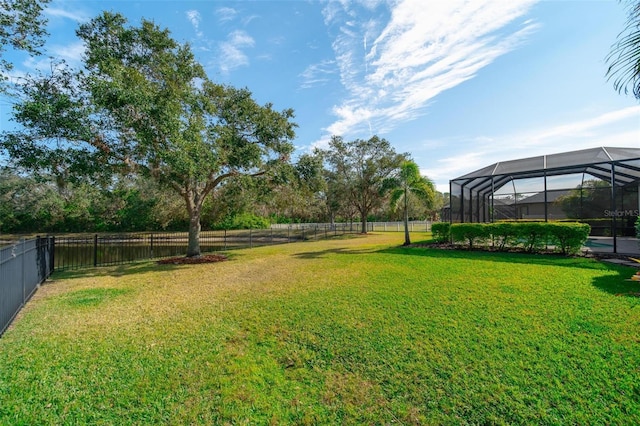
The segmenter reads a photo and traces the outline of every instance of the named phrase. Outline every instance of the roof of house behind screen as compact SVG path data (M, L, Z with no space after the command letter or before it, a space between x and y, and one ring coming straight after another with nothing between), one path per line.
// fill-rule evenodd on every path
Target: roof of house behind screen
M640 180L640 148L626 148L600 147L595 148L527 158L495 163L454 179L451 182L478 193L489 193L494 192L502 186L515 179L521 179L584 173L608 182L614 181L616 185L623 186Z

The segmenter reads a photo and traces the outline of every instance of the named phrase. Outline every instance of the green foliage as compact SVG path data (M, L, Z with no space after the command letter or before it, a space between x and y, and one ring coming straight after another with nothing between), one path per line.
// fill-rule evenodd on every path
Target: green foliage
M5 169L0 171L0 232L9 233L76 232L108 232L167 230L183 229L188 222L180 199L172 192L163 191L151 182L143 179L120 179L107 189L82 183L65 185L63 190L48 181L37 180L32 177L22 176Z
M199 236L205 200L224 182L242 176L265 175L287 162L293 150L291 141L295 136L292 110L275 111L272 104L259 105L253 98L250 91L217 84L210 81L188 45L172 40L169 32L144 19L139 26L130 26L121 14L105 12L79 27L77 34L86 47L84 54L85 72L73 73L66 68L54 67L51 75L28 81L23 87L22 102L17 106L15 118L26 130L3 135L1 146L9 153L13 162L27 170L43 170L65 183L69 175L85 177L103 173L136 173L173 190L182 198L188 216L189 235L188 256L200 255ZM52 139L60 141L52 147Z
M213 229L239 230L246 229L267 229L271 226L269 219L261 217L251 213L242 213L225 218L221 223L215 225Z
M451 225L449 222L437 222L432 224L431 229L433 238L436 242L440 243L444 243L449 242L451 237L450 233L450 229Z
M611 208L611 188L608 182L600 180L586 180L583 184L572 190L569 194L559 197L556 201L568 217L574 219L602 218L605 211Z
M517 227L512 226L512 223L502 222L496 222L487 225L489 229L493 243L497 248L498 250L503 251L505 248L515 246L517 243Z
M550 230L547 223L541 222L517 222L519 223L514 223L516 231L516 238L528 253L536 252L543 248L547 242Z
M548 229L548 234L550 238L550 243L556 246L562 254L569 255L578 253L587 240L590 233L591 228L588 224L580 223L548 223L546 225Z
M636 234L636 238L640 239L640 217L639 215L635 223Z
M454 243L458 242L466 242L470 249L486 241L490 236L489 232L490 228L487 224L479 223L455 223L450 226L451 239Z
M470 249L487 242L492 241L494 247L501 251L510 248L520 247L530 253L538 252L546 246L551 245L555 246L557 250L566 255L576 254L586 242L591 229L588 224L580 223L554 222L498 222L494 223L455 223L450 226L451 239L455 243L466 243Z
M619 92L627 93L630 89L636 98L640 100L640 1L636 0L624 0L628 8L628 16L627 21L623 29L618 36L618 41L612 47L612 49L606 59L609 64L607 71L607 76L609 79L614 78L614 88Z
M366 233L368 216L377 208L381 206L390 188L386 182L399 168L402 162L407 159L407 154L397 154L391 145L387 140L374 136L367 140L358 139L347 143L340 136L333 136L327 150L319 150L317 155L321 155L328 167L328 183L330 187L329 192L333 194L333 202L340 204L339 200L347 201L358 211L362 225L362 233Z
M4 54L9 46L12 50L19 50L24 51L32 55L40 55L40 49L44 44L44 38L47 34L45 29L47 21L43 16L43 9L51 0L0 0L0 84L6 79L6 73L13 69L13 64L7 61ZM5 88L0 86L0 92Z
M435 197L435 188L433 182L427 178L420 175L419 167L414 161L406 160L401 163L397 175L387 179L384 184L384 189L390 191L390 207L395 210L401 203L403 208L403 218L405 234L405 245L410 245L410 237L408 228L409 214L409 197L412 196L416 198L426 205L432 205Z

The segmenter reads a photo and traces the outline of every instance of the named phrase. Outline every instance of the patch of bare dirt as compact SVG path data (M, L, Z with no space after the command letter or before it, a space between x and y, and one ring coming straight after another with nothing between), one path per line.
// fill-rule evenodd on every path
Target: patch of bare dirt
M158 264L171 264L175 265L188 264L195 264L212 263L224 261L228 260L227 256L222 255L218 254L209 254L205 255L191 257L175 257L164 259L157 261Z

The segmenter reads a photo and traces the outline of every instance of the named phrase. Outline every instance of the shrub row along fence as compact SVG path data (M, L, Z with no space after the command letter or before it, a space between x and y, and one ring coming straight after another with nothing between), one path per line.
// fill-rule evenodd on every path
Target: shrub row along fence
M590 225L582 223L548 222L496 222L494 223L442 223L434 224L432 228L433 238L439 242L451 242L455 244L465 245L470 249L477 247L490 247L500 250L519 248L529 252L538 252L551 246L563 254L573 254L578 253L587 240L590 232Z
M28 240L24 240L9 246L0 249L0 337L20 310L35 292L39 285L48 278L53 271L54 241L53 236Z
M78 268L124 264L142 260L185 255L188 241L188 233L150 233L74 235L55 237L55 270L65 270ZM359 232L359 228L349 226L349 224L336 224L332 226L327 224L314 226L275 228L263 230L238 230L202 231L200 237L200 245L203 253L278 244L301 241L322 239Z

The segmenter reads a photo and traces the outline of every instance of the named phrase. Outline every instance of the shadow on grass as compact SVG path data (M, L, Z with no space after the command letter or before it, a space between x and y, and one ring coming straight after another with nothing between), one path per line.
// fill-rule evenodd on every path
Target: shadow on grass
M137 274L142 274L150 272L178 270L199 265L172 265L174 264L163 265L159 264L155 261L146 261L146 262L109 266L104 266L92 268L58 271L54 272L51 278L52 280L63 279L68 280L80 278L96 277L111 276L116 277Z
M629 281L635 271L633 268L625 267L619 267L615 276L607 276L595 278L593 282L593 286L604 292L618 296L636 298L640 302L640 282Z
M337 248L327 249L323 250L313 251L298 253L293 254L293 257L304 259L316 259L325 257L332 254L368 254L377 253L380 251L373 249L359 249Z

